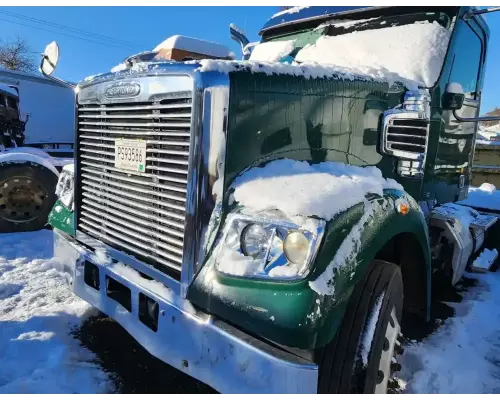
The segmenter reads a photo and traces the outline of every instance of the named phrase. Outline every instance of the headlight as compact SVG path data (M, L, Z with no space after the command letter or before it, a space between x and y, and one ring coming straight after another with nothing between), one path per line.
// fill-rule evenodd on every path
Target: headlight
M216 251L216 267L218 271L228 275L251 277L265 279L300 279L308 273L321 239L324 227L324 221L312 219L305 219L303 225L287 220L274 220L267 218L256 218L240 214L236 214L229 218Z
M74 186L74 175L73 164L64 167L59 177L55 193L58 198L64 206L70 210L73 210Z

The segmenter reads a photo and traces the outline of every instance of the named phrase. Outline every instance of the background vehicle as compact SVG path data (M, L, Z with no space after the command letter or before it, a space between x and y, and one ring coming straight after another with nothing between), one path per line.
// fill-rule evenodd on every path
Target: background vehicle
M74 93L73 89L47 78L30 74L0 69L0 232L38 230L46 224L48 215L55 201L54 193L59 173L63 165L73 159L74 117Z
M261 30L262 42L254 47L248 61L204 60L197 63L146 63L122 72L106 74L80 84L77 100L79 121L74 175L64 174L59 183L74 195L74 203L61 198L52 213L56 253L67 270L72 291L123 325L151 354L223 392L386 392L391 388L402 343L402 315L423 321L430 319L431 285L437 281L455 284L483 250L499 247L497 208L479 212L462 204L468 194L489 31L479 11L469 7L312 7L291 9L273 16ZM481 263L487 271L497 255ZM67 216L74 225L61 222L60 214Z

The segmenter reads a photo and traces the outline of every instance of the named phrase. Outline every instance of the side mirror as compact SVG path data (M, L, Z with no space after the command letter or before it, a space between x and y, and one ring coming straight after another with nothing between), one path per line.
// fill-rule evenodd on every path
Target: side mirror
M47 45L43 54L42 53L42 58L40 66L40 70L44 76L50 76L55 70L58 62L59 56L59 45L54 41Z
M464 102L465 97L462 86L458 83L453 82L447 84L443 95L442 102L442 108L445 110L452 110L452 111L461 109Z
M464 118L458 115L456 111L462 108L465 98L464 92L461 84L455 82L451 82L446 85L442 100L442 108L445 110L451 110L455 119L459 122L479 122L500 121L500 117L491 116Z

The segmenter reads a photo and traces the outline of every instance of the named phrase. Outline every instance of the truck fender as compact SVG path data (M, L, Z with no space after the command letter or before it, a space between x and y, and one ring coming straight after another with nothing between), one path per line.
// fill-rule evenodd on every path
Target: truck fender
M383 253L388 244L399 238L397 245L405 247L402 253L413 257L418 261L411 265L406 272L402 266L403 279L405 282L405 273L408 282L417 288L417 282L413 280L413 274L421 279L419 289L411 294L422 298L422 314L428 320L430 316L430 288L431 268L428 229L424 216L417 202L407 193L397 190L386 190L382 196L376 196L353 207L332 220L326 227L322 248L317 256L314 269L309 278L309 286L317 293L318 298L311 312L315 313L316 306L322 315L313 324L320 328L318 343L325 344L332 340L339 325L339 320L357 283L361 280L374 259L384 258ZM406 214L401 213L397 208L400 201L409 206ZM373 207L370 217L366 217L366 207ZM397 264L397 260L384 260L393 262ZM353 235L354 230L359 233ZM345 242L352 244L346 246Z
M46 168L52 172L58 177L60 176L58 171L52 162L52 157L46 153L41 150L32 148L22 148L17 148L9 149L1 153L0 154L0 164L9 163L33 163L38 164ZM42 156L39 152L40 152L46 155Z

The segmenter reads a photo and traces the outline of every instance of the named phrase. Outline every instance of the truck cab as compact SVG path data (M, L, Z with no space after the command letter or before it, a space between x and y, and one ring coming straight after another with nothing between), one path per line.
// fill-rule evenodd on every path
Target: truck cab
M402 314L425 321L429 320L432 280L438 273L454 285L487 244L496 243L490 235L497 222L496 212L482 213L460 203L468 192L488 43L488 27L477 9L469 7L300 7L278 13L261 28L261 41L246 61L214 59L185 62L148 62L79 83L75 168L60 177L61 196L50 217L55 236L55 251L75 293L123 325L151 354L222 392L255 392L386 393L393 387L404 336Z

